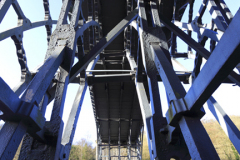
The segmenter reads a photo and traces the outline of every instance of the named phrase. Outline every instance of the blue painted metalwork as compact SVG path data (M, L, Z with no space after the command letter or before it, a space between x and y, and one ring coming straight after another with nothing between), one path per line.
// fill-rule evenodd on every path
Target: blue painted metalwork
M222 83L233 83L240 86L240 76L232 70L239 64L240 58L240 32L239 28L240 18L240 10L233 16L223 0L209 0L203 1L197 16L193 18L192 13L194 1L174 0L165 1L161 3L157 0L132 0L109 2L109 9L113 15L103 16L107 10L100 10L105 7L102 0L64 0L58 21L51 19L48 0L43 0L45 15L44 20L32 23L24 14L17 0L0 0L0 23L12 5L18 16L18 26L0 33L0 42L10 36L16 45L18 61L21 68L21 82L12 89L0 77L0 118L6 122L0 132L0 159L13 159L17 149L22 140L22 145L19 159L68 159L77 123L87 86L90 88L97 130L97 159L116 157L121 160L121 147L127 148L128 152L127 159L141 159L142 146L143 124L145 125L147 134L149 151L151 160L160 159L219 159L210 139L201 123L200 119L205 113L202 106L207 101L211 111L221 125L239 153L239 131L220 106L211 95ZM29 71L25 51L23 45L23 32L41 26L46 26L48 45L44 63L37 69L36 73ZM62 118L67 88L70 83L79 83L79 88L65 130ZM163 116L158 85L158 82L163 82L167 95L169 105L166 117ZM188 72L175 58L182 57L195 59L194 72ZM189 46L186 53L178 53L176 37L180 38ZM54 99L54 103L50 122L46 121L44 116L48 105ZM202 17L207 8L212 16L212 24L202 24ZM188 23L180 22L187 5L190 6ZM211 39L211 52L204 48L207 38ZM180 74L173 69L172 64L177 64L184 70ZM181 82L192 84L190 90L186 92ZM196 32L198 36L198 43L190 37L192 32ZM111 17L122 16L121 21L115 22ZM123 10L115 12L116 6L125 6ZM109 152L117 146L118 155ZM201 69L202 57L208 61ZM78 62L73 66L74 57L78 58ZM53 24L57 24L55 31L51 30ZM187 30L187 35L180 28ZM196 55L193 54L192 49L196 51ZM116 27L108 29L111 25ZM193 80L189 79L191 74Z

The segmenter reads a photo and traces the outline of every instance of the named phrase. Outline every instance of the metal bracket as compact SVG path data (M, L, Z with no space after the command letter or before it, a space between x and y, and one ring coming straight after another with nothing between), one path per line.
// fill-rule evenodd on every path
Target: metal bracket
M22 103L18 108L16 112L6 113L0 116L2 120L7 121L18 122L23 121L24 124L26 124L31 132L36 132L42 129L44 129L43 128L45 124L45 118L44 116L39 109L35 104L31 104L27 102L22 102Z
M190 110L187 105L184 98L179 98L181 99L174 100L170 102L169 110L167 111L166 116L166 117L168 124L175 127L178 126L178 123L182 116L194 116L202 118L205 114L206 113L202 110L196 111L190 111Z
M168 123L169 124L173 126L177 126L178 125L178 121L179 121L181 117L184 112L188 111L188 107L187 107L185 102L184 99L185 98L179 98L181 99L171 101L170 104L169 109L166 114L166 116Z

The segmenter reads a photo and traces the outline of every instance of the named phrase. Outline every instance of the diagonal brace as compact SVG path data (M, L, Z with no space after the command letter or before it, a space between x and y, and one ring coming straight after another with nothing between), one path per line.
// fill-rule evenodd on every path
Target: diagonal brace
M227 76L231 73L235 66L239 63L240 59L240 38L239 36L240 32L239 25L240 15L240 11L238 11L226 31L221 40L216 47L209 58L191 87L185 97L185 100L190 110L199 110L201 106L205 103L212 94L219 86Z
M168 20L166 17L159 13L159 16L162 23L171 31L185 42L192 48L202 56L206 59L208 59L210 57L211 53L198 43L190 37L180 29ZM240 77L236 72L232 71L228 77L229 79L238 85L240 85ZM238 11L235 16L239 15L239 11Z
M76 77L90 62L92 60L104 49L123 31L133 20L137 18L138 14L138 9L135 9L126 17L113 28L105 37L101 39L99 43L93 47L89 54L85 56L76 63L72 68L70 74L70 81Z

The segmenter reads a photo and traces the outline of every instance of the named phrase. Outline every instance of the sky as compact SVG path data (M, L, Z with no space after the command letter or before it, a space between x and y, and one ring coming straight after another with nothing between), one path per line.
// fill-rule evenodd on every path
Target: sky
M26 53L28 66L31 71L34 71L36 67L42 63L47 49L47 39L45 27L40 27L24 32L23 44ZM17 59L15 46L10 37L0 42L1 53L0 54L0 77L12 88L20 81L20 67ZM81 138L85 138L91 141L94 145L96 138L96 127L91 104L89 91L87 90L81 111L74 139L75 145ZM240 105L238 102L238 93L240 93L239 87L231 84L222 84L213 95L219 103L229 115L239 115L239 109ZM18 0L19 3L26 17L32 22L38 21L44 19L44 12L42 0ZM78 88L78 84L70 84L68 88L64 111L63 119L66 124L69 113ZM17 16L12 7L11 7L0 25L0 32L16 26L17 24ZM52 19L57 20L60 12L62 0L50 0L50 8ZM162 83L159 83L160 92L164 116L167 109L166 95ZM226 1L228 6L234 15L238 9L237 4L240 3L236 0ZM189 70L191 71L194 64L193 60L180 59L179 61ZM182 41L178 39L178 52L186 52L187 46ZM196 14L200 7L201 0L195 0L194 11L193 18ZM210 14L206 11L203 19L203 23L209 23L210 19L209 18ZM50 118L52 103L48 107L46 115L46 119L49 120ZM213 118L206 107L205 108L207 114L203 119L209 119ZM187 22L189 17L185 13L181 22ZM187 91L191 85L184 85L184 86ZM196 40L196 34L193 33L193 36ZM205 48L209 49L209 43ZM188 12L188 7L186 11Z

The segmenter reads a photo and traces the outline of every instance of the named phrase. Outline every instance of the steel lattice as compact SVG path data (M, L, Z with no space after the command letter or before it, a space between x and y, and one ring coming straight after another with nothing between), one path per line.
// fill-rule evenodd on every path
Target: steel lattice
M89 87L97 130L97 159L142 159L143 124L145 126L148 142L148 146L151 159L220 159L211 141L200 120L206 114L202 106L206 101L209 108L221 125L238 152L240 153L239 138L240 132L211 94L223 83L230 83L240 86L239 74L232 70L235 68L239 69L240 53L240 30L238 26L240 19L240 10L234 16L223 0L203 0L196 17L193 17L193 12L195 0L115 0L63 0L59 20L52 20L48 0L43 0L45 15L44 21L32 22L27 18L16 0L0 0L0 23L11 5L18 16L18 26L0 33L0 41L11 37L16 47L17 55L21 70L21 82L12 90L4 80L0 77L0 118L6 122L0 132L0 159L13 159L17 149L22 140L22 145L19 159L68 159L79 115L87 87ZM23 32L40 26L45 26L47 34L48 47L43 64L38 68L36 74L30 71L27 64L26 54L23 45ZM64 131L62 117L68 83L76 83L80 85L72 107L68 121ZM158 84L160 81L164 84L169 107L166 116L163 116ZM189 72L177 59L180 58L194 59L194 68ZM178 53L177 37L183 40L188 46L185 53ZM50 122L45 120L46 109L51 101L54 101ZM211 24L204 24L202 20L204 13L209 11L211 18ZM187 93L182 83L192 84ZM188 15L188 22L181 22L184 13ZM178 64L181 72L174 71L173 64ZM122 148L127 149L128 155L120 155ZM204 47L210 38L210 52ZM118 151L118 155L114 155L111 151L115 147ZM192 38L192 32L197 33L197 41ZM52 24L56 24L56 29L52 32ZM206 64L202 65L202 58L206 59ZM74 58L78 58L78 62L74 64ZM216 110L221 113L216 115Z

